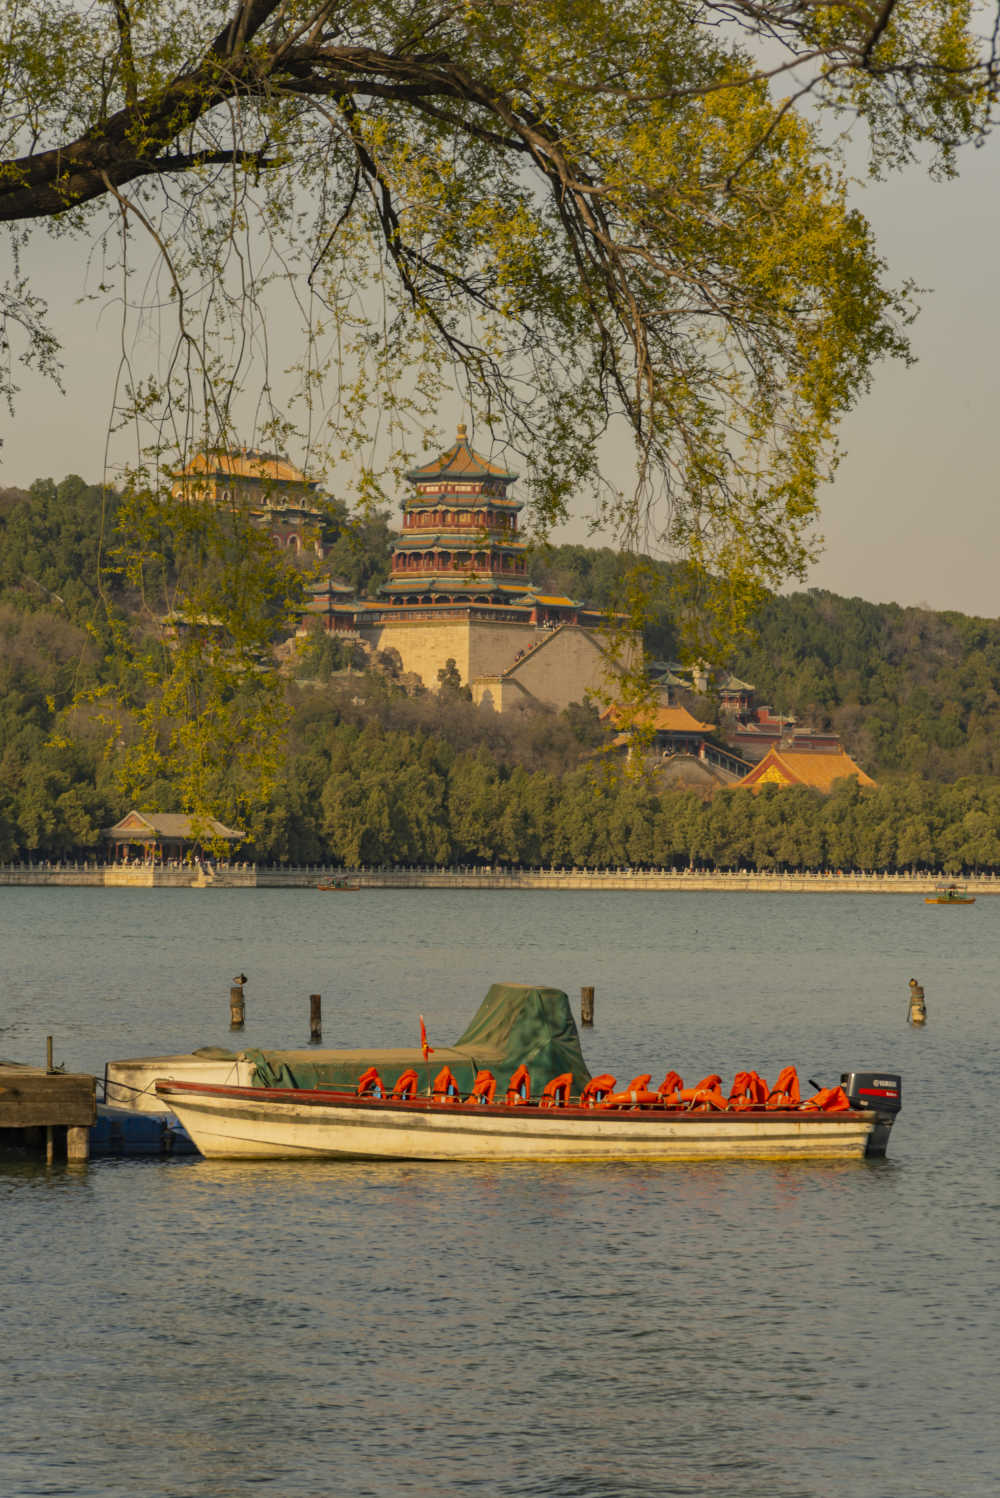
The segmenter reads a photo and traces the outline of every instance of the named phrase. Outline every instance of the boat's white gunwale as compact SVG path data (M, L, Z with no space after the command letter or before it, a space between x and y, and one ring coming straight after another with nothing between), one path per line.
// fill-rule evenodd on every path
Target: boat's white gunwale
M576 1119L621 1124L670 1122L688 1126L704 1125L708 1121L729 1126L760 1124L775 1127L792 1122L826 1125L841 1123L872 1123L875 1110L842 1110L827 1113L817 1109L782 1109L702 1110L661 1109L645 1105L617 1108L493 1104L441 1103L425 1097L406 1101L387 1098L360 1098L353 1094L320 1089L289 1089L242 1087L162 1079L156 1082L156 1093L163 1098L176 1091L192 1102L199 1097L248 1102L263 1105L266 1111L283 1108L323 1107L341 1114L401 1114L411 1118L517 1119L556 1124Z
M380 1160L467 1163L544 1163L581 1162L627 1163L753 1159L845 1160L862 1158L879 1119L873 1111L852 1110L833 1114L802 1110L684 1113L671 1110L550 1108L528 1106L441 1104L426 1099L407 1103L342 1094L334 1101L329 1092L162 1082L157 1091L179 1115L200 1150L207 1158Z

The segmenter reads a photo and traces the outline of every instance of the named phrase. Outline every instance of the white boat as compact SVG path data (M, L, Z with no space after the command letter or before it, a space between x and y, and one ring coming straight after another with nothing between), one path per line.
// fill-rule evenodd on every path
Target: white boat
M404 1100L323 1089L236 1087L164 1079L156 1083L157 1095L180 1119L203 1156L233 1159L364 1159L430 1161L611 1161L620 1162L755 1159L853 1159L884 1154L890 1128L902 1100L899 1076L850 1073L842 1079L850 1106L830 1113L810 1106L724 1110L658 1106L644 1103L586 1106L447 1101L419 1096Z

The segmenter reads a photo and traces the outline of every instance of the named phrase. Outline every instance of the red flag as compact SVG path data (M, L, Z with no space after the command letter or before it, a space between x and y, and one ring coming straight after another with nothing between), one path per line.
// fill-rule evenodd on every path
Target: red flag
M424 1018L421 1014L419 1018L420 1027L421 1046L424 1062L427 1062L429 1056L435 1049L428 1044Z

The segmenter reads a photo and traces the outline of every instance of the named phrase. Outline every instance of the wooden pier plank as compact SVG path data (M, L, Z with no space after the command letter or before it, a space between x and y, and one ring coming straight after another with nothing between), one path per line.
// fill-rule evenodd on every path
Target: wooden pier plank
M0 1129L12 1129L53 1126L75 1128L90 1128L96 1120L96 1081L93 1075L55 1072L50 1074L43 1068L4 1064L0 1068Z

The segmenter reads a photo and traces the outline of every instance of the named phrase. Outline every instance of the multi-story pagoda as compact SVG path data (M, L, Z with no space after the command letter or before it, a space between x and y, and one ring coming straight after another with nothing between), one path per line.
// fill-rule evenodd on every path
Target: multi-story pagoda
M610 622L604 614L566 596L545 594L528 579L527 542L518 534L518 516L524 505L511 492L517 475L473 451L463 424L453 445L434 460L406 475L412 489L402 503L403 525L394 547L389 578L376 601L339 599L319 592L307 611L321 618L327 631L352 637L375 654L394 652L405 672L419 677L426 687L436 688L443 668L453 667L476 700L503 711L516 704L543 703L561 708L605 690L608 675L616 669L604 635Z
M406 474L415 490L403 503L403 529L393 552L390 578L380 592L394 602L410 604L469 602L504 603L530 589L527 578L526 542L518 535L518 515L524 505L508 491L518 476L476 454L469 445L465 424L458 426L457 441L436 460Z

